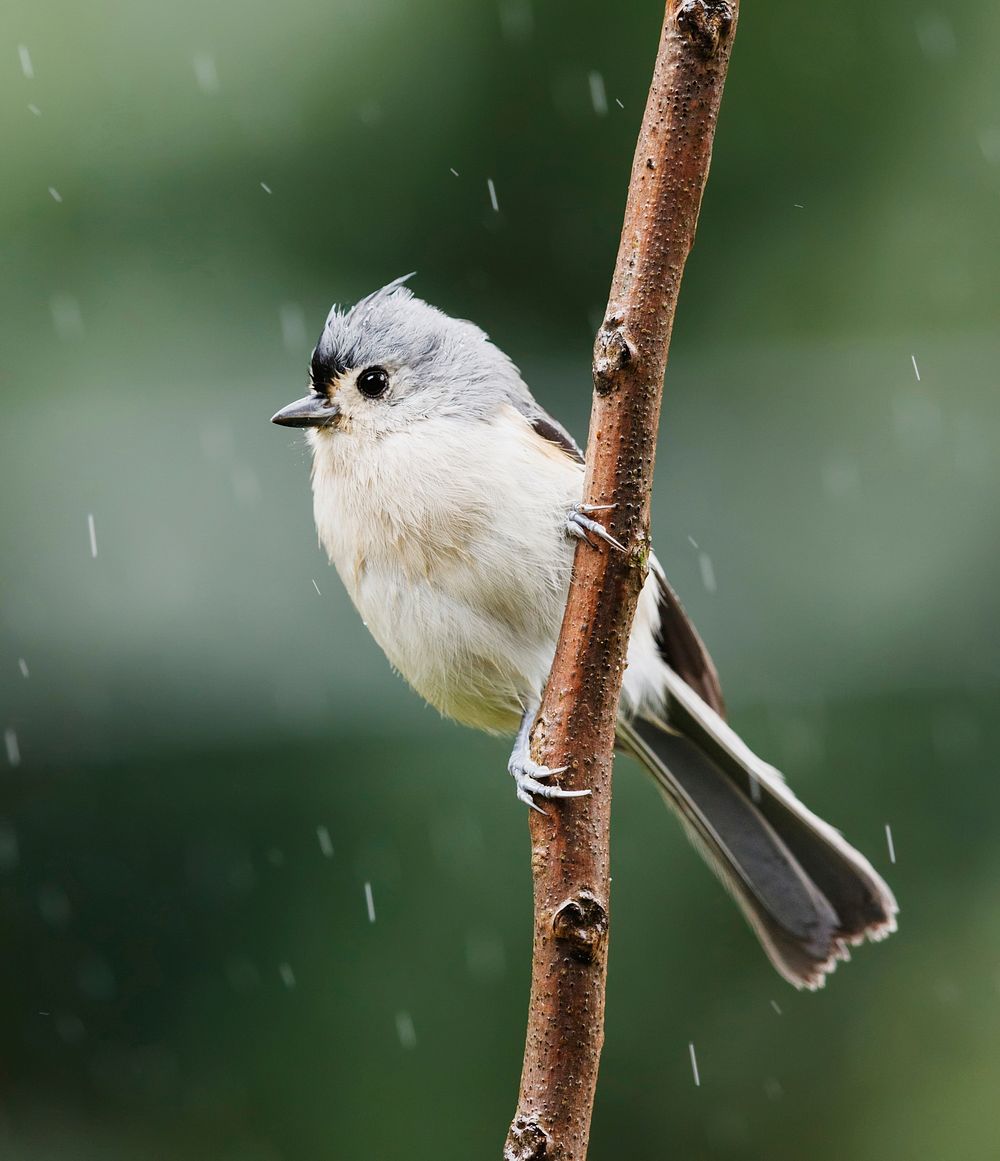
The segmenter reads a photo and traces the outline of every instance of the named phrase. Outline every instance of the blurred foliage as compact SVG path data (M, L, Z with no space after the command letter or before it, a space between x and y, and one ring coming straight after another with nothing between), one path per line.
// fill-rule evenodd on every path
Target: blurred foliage
M440 722L391 675L314 543L303 444L266 421L302 388L308 351L328 308L413 268L417 294L482 324L519 363L538 396L582 438L588 420L590 339L604 303L661 12L657 5L429 3L48 3L16 1L2 12L6 165L0 199L1 400L0 845L2 1156L24 1161L144 1158L303 1161L310 1158L496 1156L515 1103L531 945L526 826L504 773L505 745ZM996 854L1000 544L997 533L1000 97L994 64L1000 9L984 0L812 8L780 0L743 11L694 257L686 276L668 379L654 517L658 550L718 659L738 729L890 875L902 902L900 934L839 971L820 996L796 996L771 971L728 902L626 762L618 779L609 1028L591 1152L597 1158L994 1158L1000 971ZM899 864L888 868L884 824L891 823ZM687 1043L695 1042L703 1084L692 1084Z

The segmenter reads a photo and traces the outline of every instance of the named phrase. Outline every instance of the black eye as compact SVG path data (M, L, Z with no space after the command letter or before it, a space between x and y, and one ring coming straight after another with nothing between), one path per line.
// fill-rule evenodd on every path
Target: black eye
M382 395L387 390L389 383L388 373L381 367L372 367L362 372L357 379L357 386L359 391L368 398L376 398Z

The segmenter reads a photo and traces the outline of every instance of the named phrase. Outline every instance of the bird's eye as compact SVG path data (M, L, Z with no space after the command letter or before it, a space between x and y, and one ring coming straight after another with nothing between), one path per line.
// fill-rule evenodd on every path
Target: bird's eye
M389 375L382 367L372 367L362 372L357 379L358 390L365 396L369 398L376 398L385 393L389 384Z

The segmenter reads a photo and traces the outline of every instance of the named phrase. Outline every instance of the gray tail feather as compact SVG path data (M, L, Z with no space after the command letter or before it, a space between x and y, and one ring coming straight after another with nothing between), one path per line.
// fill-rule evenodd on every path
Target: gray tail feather
M776 969L796 987L818 988L840 960L849 958L849 945L883 937L895 930L896 902L890 890L870 864L832 828L800 804L775 770L756 758L713 710L671 673L668 700L671 727L652 715L619 726L619 743L649 771L698 848L739 905Z

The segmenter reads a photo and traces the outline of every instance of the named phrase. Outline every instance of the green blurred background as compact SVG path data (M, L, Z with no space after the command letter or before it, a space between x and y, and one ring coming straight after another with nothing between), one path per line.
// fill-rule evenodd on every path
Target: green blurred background
M504 770L507 745L438 720L389 671L315 544L304 442L267 420L303 389L308 352L328 309L414 268L417 294L483 325L520 365L539 398L585 438L591 338L608 291L632 150L661 22L658 4L409 2L13 2L0 14L4 124L0 381L0 730L0 1155L20 1161L497 1158L516 1095L527 997L531 928L527 825ZM735 911L632 766L619 768L614 825L614 914L606 1047L594 1123L594 1159L985 1159L1000 1156L1000 925L997 476L1000 260L1000 11L992 0L816 6L745 4L668 375L653 523L658 551L718 660L737 728L888 874L901 900L900 934L839 970L821 995L797 995L773 973ZM693 1085L687 1044L696 1046L702 1086Z

